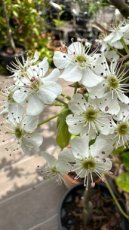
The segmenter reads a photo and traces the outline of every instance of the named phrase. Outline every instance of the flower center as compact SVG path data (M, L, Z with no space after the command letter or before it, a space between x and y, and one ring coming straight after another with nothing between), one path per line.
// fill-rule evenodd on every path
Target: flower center
M86 59L85 55L77 55L75 58L75 62L77 62L82 68L86 63L87 59Z
M41 84L41 82L37 79L34 77L32 77L30 81L32 82L31 87L34 91L38 91Z
M8 102L12 103L15 102L13 98L13 94L14 93L10 92L7 97Z
M58 171L56 167L54 166L52 167L51 168L51 172L53 175L57 175L58 173Z
M15 135L17 139L20 139L23 135L23 130L18 127L16 127L15 130Z
M95 121L97 117L98 111L96 111L96 110L92 108L88 108L84 114L84 116L86 120L86 121L90 122Z
M129 132L129 123L127 122L121 122L117 127L117 129L116 129L119 135L127 135Z
M116 89L119 87L119 81L116 76L108 76L107 79L108 88L111 90Z
M94 169L96 164L95 163L94 159L90 158L88 159L82 160L81 165L82 168L86 170L93 170Z

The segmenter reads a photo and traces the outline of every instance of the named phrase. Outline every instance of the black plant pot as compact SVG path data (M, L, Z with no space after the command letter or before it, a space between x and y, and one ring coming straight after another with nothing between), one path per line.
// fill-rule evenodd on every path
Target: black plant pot
M18 52L14 53L13 54L12 50L9 45L6 45L0 48L0 62L6 69L6 66L10 66L11 64L11 62L15 62L15 57L17 57L20 61L22 64L22 57L23 55L26 60L26 54L27 52L24 46L20 44L16 44L16 51Z
M79 228L76 220L74 219L73 219L71 210L67 207L73 206L75 200L76 203L77 195L82 196L84 189L84 188L83 184L80 184L78 185L67 191L67 192L64 196L59 208L59 217L58 221L59 225L59 230L70 230L70 229L74 230L78 229L76 230L84 229L82 230L89 229L95 230L90 226L92 228L88 228L88 227L90 224L85 228L82 227L82 226ZM97 184L93 190L96 197L96 193L99 189L102 199L106 199L106 202L110 201L111 204L109 204L111 209L113 213L113 219L116 212L119 216L119 223L118 223L113 227L114 228L110 227L107 229L114 230L129 230L129 222L127 219L120 215L120 214L117 208L112 199L108 190L104 184ZM124 204L124 200L123 198L119 198L119 202L122 208L126 211L125 205ZM77 215L80 215L80 211L78 208L77 213ZM95 228L96 230L100 230L100 227L96 228ZM108 211L106 205L106 215ZM96 201L99 202L99 200Z

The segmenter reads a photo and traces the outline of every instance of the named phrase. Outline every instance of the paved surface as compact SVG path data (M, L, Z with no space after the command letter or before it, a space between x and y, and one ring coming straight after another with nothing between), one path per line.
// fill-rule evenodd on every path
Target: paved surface
M36 153L34 155L28 156L24 155L21 151L10 155L4 150L3 146L0 146L0 230L58 230L58 226L57 222L58 216L57 212L58 210L58 206L62 196L67 189L62 185L58 185L53 178L51 181L47 180L44 181L42 176L38 172L37 174L37 169L42 168L45 163L44 159ZM59 149L56 145L55 138L56 126L55 121L51 121L50 123L43 126L41 130L43 134L44 138L44 142L42 148L44 150L46 150L50 153L56 155ZM43 119L48 118L48 116L52 116L58 109L54 107L50 109L45 110L43 114ZM8 77L0 76L0 85L5 84L10 84L10 78L8 81ZM68 92L67 84L63 82L63 86L64 92ZM3 79L5 82L4 84Z

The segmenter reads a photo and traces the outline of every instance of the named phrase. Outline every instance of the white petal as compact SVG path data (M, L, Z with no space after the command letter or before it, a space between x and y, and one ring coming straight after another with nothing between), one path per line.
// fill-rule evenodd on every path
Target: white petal
M22 121L22 128L27 132L32 132L37 128L38 122L38 116L25 116Z
M13 124L20 123L21 122L23 117L24 111L22 106L16 103L13 103L10 108L9 110L8 117L9 121Z
M106 69L106 73L107 73L109 68L105 57L104 54L94 54L93 57L90 58L92 71L97 75L103 76L105 75L101 73L105 73L105 69Z
M32 58L32 63L36 62L37 60L38 62L39 57L39 53L36 51L35 51L33 59Z
M85 54L85 48L81 42L73 42L68 48L68 54L73 54L78 55Z
M120 41L118 41L113 43L112 42L111 46L117 49L123 49L123 46Z
M29 94L29 92L27 92L26 88L25 90L21 89L23 90L16 90L13 95L13 99L18 103L21 103L25 101Z
M80 122L82 119L82 117L77 115L73 116L74 115L68 115L66 119L66 122L68 125L69 132L73 134L80 134L83 130L84 123L80 124L79 120Z
M41 146L43 142L43 138L41 134L37 133L33 133L31 134L30 134L26 136L22 139L21 148L22 148L24 152L29 153L31 152L36 153L39 151L39 147Z
M124 25L126 26L121 26L121 28L120 29L122 33L128 33L129 31L129 24Z
M126 104L129 104L129 97L127 97L124 93L118 92L117 94L120 101Z
M116 96L115 94L112 100L112 98L111 93L107 93L105 97L101 100L100 99L99 107L103 112L108 113L113 115L117 115L119 113L120 109L120 108L117 97Z
M59 79L60 71L58 69L54 69L47 77L43 78L43 81L44 83L48 81L57 81Z
M111 43L115 43L115 42L120 40L122 38L123 34L121 31L117 31L119 32L115 32L114 31L113 36L111 40Z
M53 102L56 98L57 96L61 94L62 89L60 85L58 83L54 82L47 82L47 85L46 83L42 86L44 87L41 87L37 93L37 94L41 101L45 104L49 104Z
M47 72L49 67L48 60L46 57L39 63L38 64L36 69L39 70L39 74L40 76L44 76Z
M57 68L62 69L66 68L69 64L70 63L68 57L67 58L67 53L59 52L61 51L56 51L54 54L53 61L55 65Z
M93 87L97 85L102 82L103 78L102 80L102 77L99 76L94 73L93 72L89 67L87 67L84 72L83 75L82 80L81 78L81 82L84 86L89 87Z
M104 118L104 114L103 117L100 119L99 117L100 124L98 121L98 127L101 133L101 134L106 135L108 135L114 133L114 124L113 126L114 122L111 118L110 119L108 115L106 118L106 113Z
M105 87L103 85L104 81L101 82L101 83L94 87L87 87L88 93L89 91L89 97L93 99L98 98L102 98L104 95L105 91Z
M54 156L49 154L46 152L42 152L41 154L43 157L43 159L44 157L50 167L55 166L56 165L56 161L57 161L55 157Z
M30 69L29 67L27 71L28 75L29 76L34 77L32 76L38 77L36 76L41 77L43 77L46 73L48 70L49 66L47 58L44 58L41 62L36 65L30 67Z
M72 63L72 64L69 65L63 72L60 76L60 78L62 78L67 81L75 82L79 82L81 80L83 73L83 69L79 69L81 68L77 65Z
M113 150L113 146L111 142L109 140L105 139L101 136L97 137L97 138L94 144L90 146L91 154L92 156L96 157L96 156L100 157L105 158L111 154Z
M129 105L128 105L121 103L120 104L120 109L119 113L115 116L114 115L115 120L120 121L120 120L124 120L125 118L129 116Z
M73 154L75 157L76 158L81 159L89 156L89 137L85 135L82 135L84 136L74 138L71 142L70 142Z
M82 94L74 94L74 95L69 103L69 107L72 112L79 115L80 114L86 111L86 110L89 105L86 101Z
M44 107L44 105L41 101L37 96L36 94L31 94L28 99L27 108L27 115L34 116L38 115L43 111Z
M107 170L107 172L111 170L112 166L112 162L110 158L104 158L99 160L101 161L97 163L97 167L99 168L99 172L106 172Z
M119 56L115 50L108 50L110 51L106 51L105 54L106 58L110 60L114 59L117 60L119 59Z
M57 169L61 172L64 172L65 173L70 171L71 167L70 162L72 162L72 164L75 160L75 159L70 148L68 149L66 149L61 152L58 157L58 159L56 165Z

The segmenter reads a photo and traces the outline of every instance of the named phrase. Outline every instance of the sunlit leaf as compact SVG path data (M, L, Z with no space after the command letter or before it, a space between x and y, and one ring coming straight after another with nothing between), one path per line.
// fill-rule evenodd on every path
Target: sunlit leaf
M129 192L129 172L124 172L126 173L123 173L116 178L116 182L119 188L120 187L123 191L128 192Z

